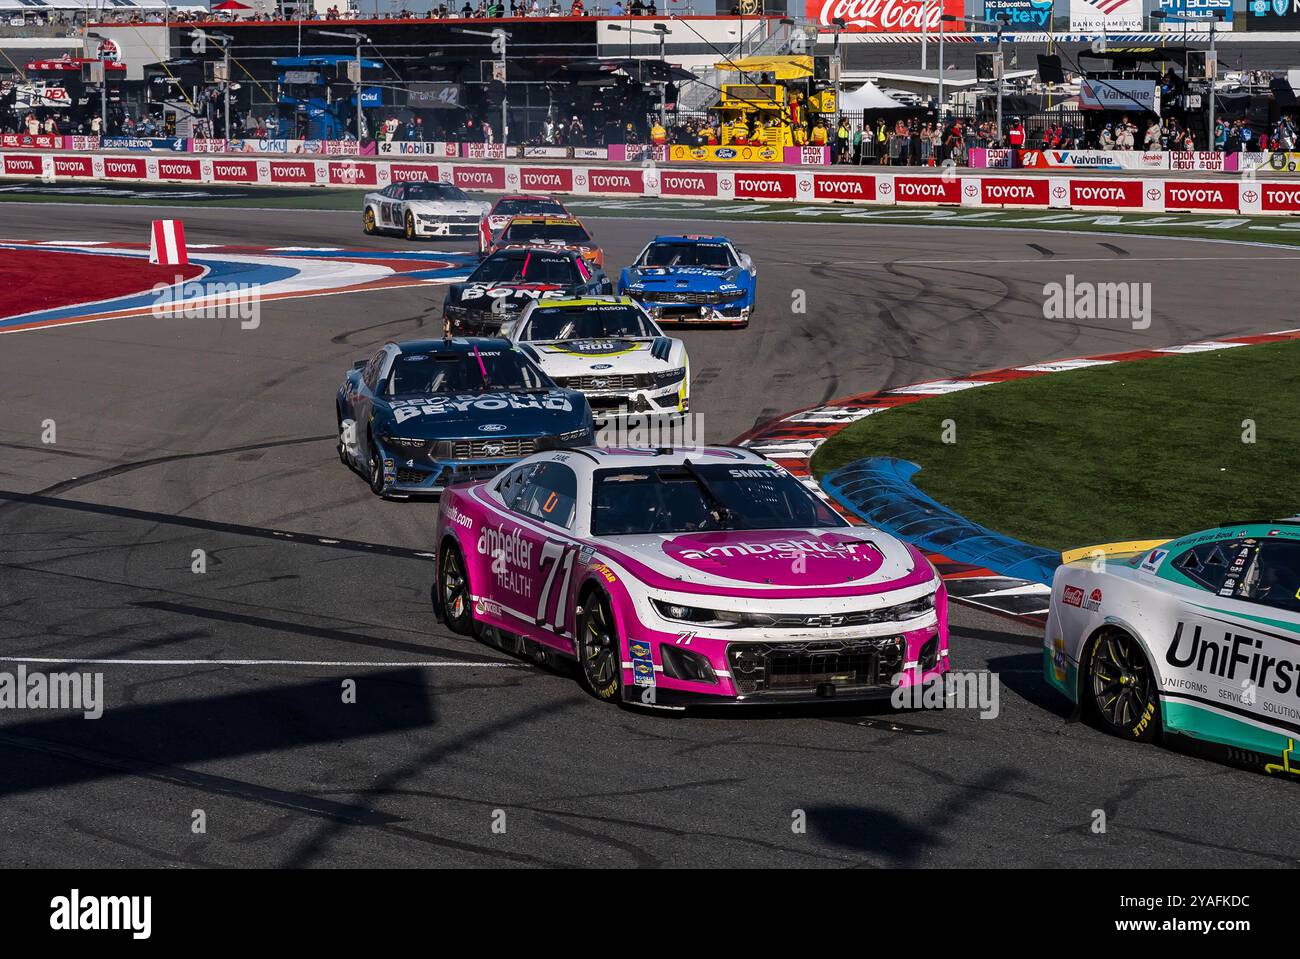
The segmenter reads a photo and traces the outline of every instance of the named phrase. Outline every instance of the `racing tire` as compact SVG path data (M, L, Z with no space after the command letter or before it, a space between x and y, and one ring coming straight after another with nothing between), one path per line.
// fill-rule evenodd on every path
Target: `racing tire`
M437 586L445 624L450 631L459 635L470 635L476 633L473 615L473 604L468 573L462 553L456 544L447 544L443 549L438 563Z
M365 235L374 235L378 232L376 218L373 208L367 207L363 214L363 231Z
M382 458L379 452L375 447L372 439L369 458L367 464L368 484L373 494L384 497L386 492L383 474L383 467Z
M408 211L405 218L404 225L404 236L407 241L413 241L417 239L415 227L415 220L412 213Z
M1158 679L1139 643L1133 636L1122 630L1111 628L1101 631L1091 643L1085 661L1087 671L1080 686L1085 711L1104 732L1135 742L1149 743L1157 740L1161 726Z
M578 618L576 648L580 681L584 688L601 702L620 702L622 697L622 644L607 597L601 591L592 591L584 601L582 612Z

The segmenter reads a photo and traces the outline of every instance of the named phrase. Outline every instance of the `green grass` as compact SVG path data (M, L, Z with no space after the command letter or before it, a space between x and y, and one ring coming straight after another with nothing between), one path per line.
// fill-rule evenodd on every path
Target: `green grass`
M1081 369L934 397L864 419L829 439L811 463L817 477L868 455L899 457L921 465L914 482L936 500L971 520L1038 546L1060 549L1195 531L1228 520L1279 518L1300 513L1300 343L1287 342ZM942 443L943 423L950 419L956 423L956 443ZM1256 443L1243 443L1244 419L1255 422Z

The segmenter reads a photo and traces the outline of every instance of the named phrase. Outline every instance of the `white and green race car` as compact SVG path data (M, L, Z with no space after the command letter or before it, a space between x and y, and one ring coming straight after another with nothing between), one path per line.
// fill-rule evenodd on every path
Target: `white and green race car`
M1105 730L1136 741L1152 741L1162 734L1182 736L1267 772L1300 775L1300 575L1300 522L1295 520L1227 525L1135 551L1112 553L1105 547L1056 569L1045 636L1045 678Z

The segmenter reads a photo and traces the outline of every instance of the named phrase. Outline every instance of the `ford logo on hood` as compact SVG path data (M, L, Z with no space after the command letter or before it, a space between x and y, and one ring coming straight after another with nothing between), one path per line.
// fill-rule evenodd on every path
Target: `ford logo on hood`
M490 423L488 424L483 424L478 428L480 432L491 433L503 431L507 428L502 424Z

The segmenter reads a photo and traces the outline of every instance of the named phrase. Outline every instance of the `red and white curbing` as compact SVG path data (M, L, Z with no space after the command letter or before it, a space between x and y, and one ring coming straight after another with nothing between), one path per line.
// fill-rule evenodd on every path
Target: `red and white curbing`
M1300 340L1300 329L1203 341L1175 346L1044 362L951 378L927 381L909 386L845 397L820 406L802 409L766 422L733 441L773 460L827 498L811 474L810 463L813 454L830 437L863 418L932 397L978 387L1090 367L1275 342ZM1050 589L1044 585L1008 577L935 554L929 556L944 577L954 600L977 608L1037 624L1044 622ZM852 523L862 521L831 501Z
M222 156L137 156L91 153L60 153L0 152L1 177L84 180L92 179L126 183L174 183L195 186L304 186L381 189L391 183L422 179L452 183L469 190L541 192L582 196L793 202L841 201L852 204L898 206L943 206L1074 211L1185 212L1212 214L1300 214L1300 180L1230 179L1168 179L1119 174L1103 176L1054 171L1040 175L1008 175L997 171L951 175L835 169L762 170L621 165L574 166L560 162L512 163L410 159L361 160L345 158Z

